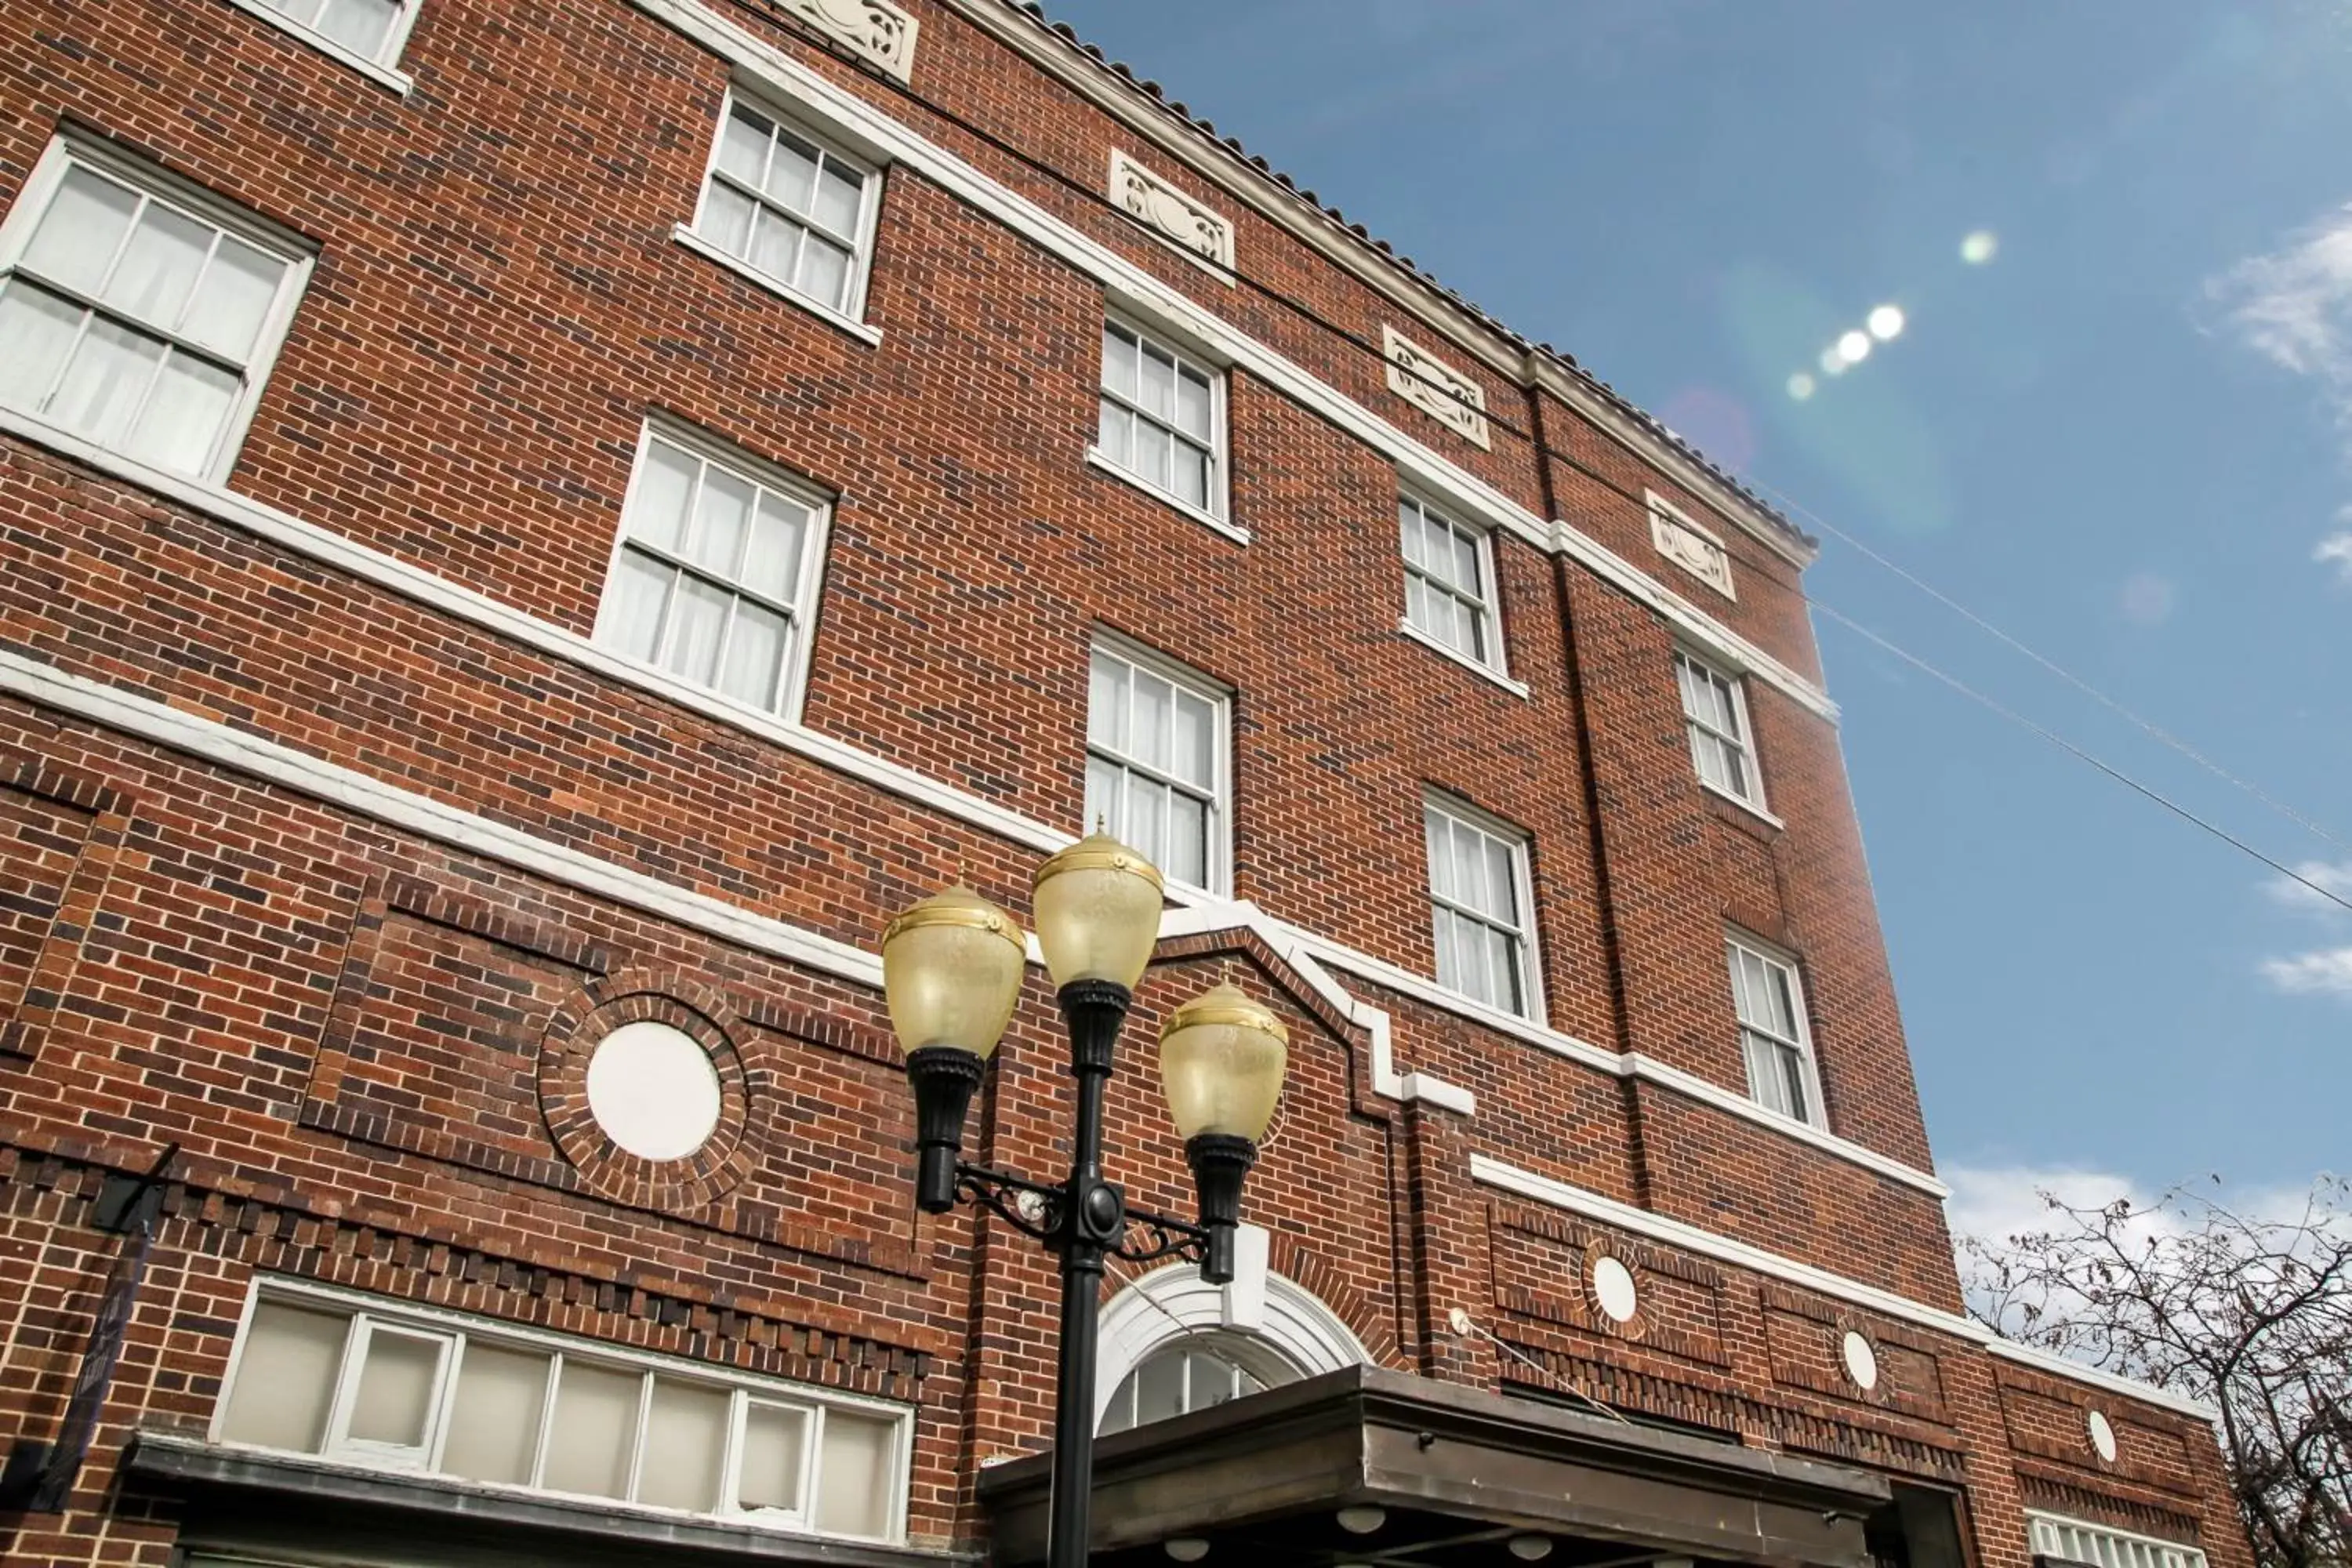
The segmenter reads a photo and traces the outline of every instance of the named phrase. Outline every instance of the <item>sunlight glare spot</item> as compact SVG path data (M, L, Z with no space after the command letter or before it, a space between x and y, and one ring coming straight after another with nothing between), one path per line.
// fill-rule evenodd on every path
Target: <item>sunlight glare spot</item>
M1837 341L1833 352L1842 361L1850 365L1859 363L1869 355L1872 346L1872 339L1867 332L1853 329L1843 334Z
M1817 383L1810 374L1799 370L1790 376L1786 384L1787 393L1791 399L1801 402L1810 399L1814 394Z
M1998 252L1999 243L1997 236L1991 230L1980 229L1968 234L1960 244L1960 258L1969 265L1983 265L1992 260Z
M1831 377L1842 376L1848 368L1848 362L1840 356L1837 347L1833 345L1823 350L1818 361L1819 367L1822 374Z
M1890 341L1901 333L1906 326L1906 318L1903 310L1898 307L1890 303L1878 306L1870 311L1866 320L1867 330L1873 337L1882 342Z

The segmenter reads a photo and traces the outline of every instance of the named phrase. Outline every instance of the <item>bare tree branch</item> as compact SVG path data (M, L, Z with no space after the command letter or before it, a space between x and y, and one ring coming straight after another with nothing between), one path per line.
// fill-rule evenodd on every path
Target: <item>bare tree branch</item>
M2352 1568L2352 1183L2323 1176L2294 1219L2263 1218L2184 1185L2143 1209L2126 1200L2080 1207L2042 1192L2048 1226L2006 1238L1961 1237L1957 1246L1971 1314L2002 1335L2105 1370L2136 1377L2213 1405L2237 1505L2262 1568Z

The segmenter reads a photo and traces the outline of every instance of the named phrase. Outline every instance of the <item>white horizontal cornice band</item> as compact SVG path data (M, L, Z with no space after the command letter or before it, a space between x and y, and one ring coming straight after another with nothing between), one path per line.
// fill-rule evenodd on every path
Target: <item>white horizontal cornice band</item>
M1480 1005L1438 986L1426 978L1314 933L1285 926L1286 934L1298 946L1328 964L1431 1006L1470 1019L1479 1025L1607 1075L1653 1082L1785 1137L1800 1142L1937 1198L1948 1198L1951 1189L1937 1178L1863 1145L1765 1110L1750 1099L1643 1053L1618 1053L1528 1018Z
M1488 526L1507 531L1539 551L1569 554L1671 620L1685 636L1784 693L1826 721L1834 721L1837 709L1822 689L1565 522L1540 518L1498 489L1362 406L1138 266L831 82L794 58L694 0L631 0L641 9L755 79L769 90L802 101L882 161L900 163L1098 281L1122 303L1161 320L1389 458L1405 479Z
M2218 1413L2203 1403L2139 1381L2096 1369L2004 1340L1976 1321L1891 1292L1475 1152L1470 1156L1470 1176L1476 1183L1661 1242L1985 1347L1995 1355L2049 1373L2208 1421Z
M748 948L866 986L881 986L879 957L842 942L537 837L288 746L1 649L0 689L47 707L278 785L426 839L463 849Z

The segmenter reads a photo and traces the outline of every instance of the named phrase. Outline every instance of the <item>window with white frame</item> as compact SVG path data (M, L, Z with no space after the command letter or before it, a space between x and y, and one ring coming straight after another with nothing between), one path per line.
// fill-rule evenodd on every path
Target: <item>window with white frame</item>
M798 698L810 620L822 566L826 506L814 494L775 470L683 431L662 426L647 427L625 506L623 522L600 613L597 639L625 656L764 712L788 714Z
M277 22L299 37L328 46L330 51L372 65L391 68L398 59L420 0L236 0L241 5Z
M1224 511L1222 466L1224 376L1143 331L1114 320L1105 324L1097 453L1104 461L1183 505L1218 517Z
M2162 1541L2053 1514L2027 1512L2032 1550L2035 1555L2105 1568L2206 1568L2206 1554L2198 1547Z
M1160 658L1126 646L1098 643L1091 652L1085 822L1089 830L1099 821L1113 837L1139 851L1171 879L1205 890L1220 890L1225 879L1227 698L1215 685Z
M1755 760L1743 680L1721 671L1680 649L1673 656L1695 768L1701 782L1739 801L1760 809L1765 805L1760 775Z
M1406 625L1465 658L1500 669L1504 664L1492 585L1491 545L1485 532L1462 524L1411 496L1400 497L1399 510L1406 592Z
M264 1282L252 1301L214 1421L215 1440L336 1461L836 1536L894 1541L903 1536L911 1427L905 1408L706 1369L594 1343L278 1282Z
M1499 1010L1531 1016L1534 973L1528 857L1525 836L1465 806L1432 798L1425 801L1424 811L1437 981L1446 988Z
M1105 1436L1213 1406L1301 1379L1301 1372L1269 1344L1246 1333L1229 1331L1195 1331L1150 1353L1120 1381L1111 1394L1098 1430Z
M859 315L872 247L872 210L880 184L878 172L779 116L730 94L692 234L789 292L844 317Z
M1817 1127L1824 1122L1800 975L1792 962L1738 935L1726 936L1730 978L1752 1098L1769 1110Z
M217 482L229 472L307 275L310 253L265 222L92 139L68 135L53 141L0 227L0 401L130 458L191 478Z

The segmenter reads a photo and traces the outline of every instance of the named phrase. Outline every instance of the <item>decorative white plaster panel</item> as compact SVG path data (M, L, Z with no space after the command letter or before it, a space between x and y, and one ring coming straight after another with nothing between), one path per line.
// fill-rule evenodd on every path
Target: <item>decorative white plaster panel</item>
M1653 542L1660 553L1729 599L1737 599L1729 557L1720 540L1680 515L1657 498L1651 497L1649 506Z
M1113 201L1181 249L1223 270L1227 283L1235 262L1234 229L1226 218L1162 179L1116 149L1110 156L1110 195Z
M1491 448L1490 428L1483 411L1486 405L1483 385L1431 355L1391 328L1383 326L1383 352L1389 366L1387 379L1391 389L1481 448Z
M888 0L782 0L786 9L901 80L908 80L919 23L915 17Z

